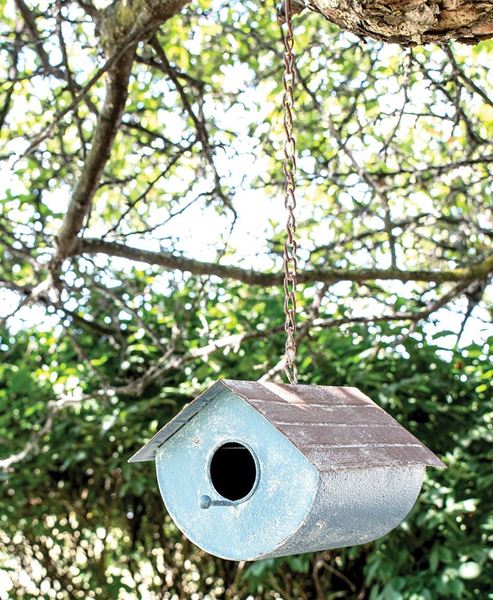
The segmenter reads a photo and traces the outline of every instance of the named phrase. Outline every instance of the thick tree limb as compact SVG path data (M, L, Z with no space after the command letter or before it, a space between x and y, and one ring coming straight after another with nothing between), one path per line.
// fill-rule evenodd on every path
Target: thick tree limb
M108 74L108 80L105 101L96 128L94 140L74 191L57 240L57 250L52 263L52 270L57 271L63 261L70 253L82 228L91 206L92 200L97 190L103 169L109 157L114 139L118 131L120 120L127 97L128 81L133 60L134 49L131 49L122 57Z
M167 19L171 17L183 7L187 0L137 0L131 4L123 0L109 6L98 22L102 43L106 53L111 58L117 52L118 58L107 72L106 94L104 104L96 125L93 142L75 188L57 240L57 248L51 264L51 270L55 279L63 261L71 253L88 215L101 178L104 167L110 155L112 146L119 128L128 93L128 83L138 41L147 38ZM129 39L133 41L129 47L126 43ZM125 51L121 53L122 45Z
M478 1L474 0L382 0L371 2L364 0L309 0L305 3L301 0L294 3L301 8L305 6L324 15L328 19L343 29L364 36L406 46L412 46L455 39L465 43L474 44L484 39L493 37L493 1L489 0Z
M139 262L160 266L168 270L177 270L198 275L214 275L222 278L238 280L244 283L265 286L274 286L281 285L284 274L263 272L228 265L206 262L175 255L168 252L156 252L135 248L116 242L110 242L97 239L84 239L72 250L72 255L85 254L103 254L120 257ZM470 281L484 279L493 273L493 254L483 260L470 266L438 270L421 270L379 269L375 268L363 269L314 269L298 272L298 281L301 283L349 281L362 282L370 280L389 280L435 282L437 283Z

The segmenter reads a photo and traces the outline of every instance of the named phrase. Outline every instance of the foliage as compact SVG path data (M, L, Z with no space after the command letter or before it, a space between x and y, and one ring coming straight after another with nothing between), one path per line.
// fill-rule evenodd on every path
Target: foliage
M145 590L185 597L246 597L248 592L258 598L367 597L372 599L403 598L486 598L491 588L488 547L491 537L493 503L491 466L492 444L491 421L493 417L491 366L493 338L482 348L472 345L451 361L442 357L436 347L424 343L420 334L405 339L400 350L385 345L369 353L385 330L370 334L366 327L351 327L345 334L327 332L317 340L317 363L312 365L312 380L359 386L447 461L447 471L430 471L421 495L410 516L398 529L371 545L323 553L237 565L209 557L192 546L179 534L162 507L151 465L126 465L127 457L202 386L197 383L223 375L242 378L246 376L243 356L216 354L214 360L218 372L199 361L191 362L185 375L182 369L170 372L161 385L137 398L124 396L85 400L58 420L38 452L17 466L2 483L1 514L3 566L22 564L46 598L59 588L58 597L145 597ZM2 415L2 453L6 455L14 444L20 445L42 418L43 407L63 380L77 379L87 392L91 384L71 344L32 330L3 340L6 353L3 371L2 405L8 396L11 409ZM104 340L98 348L87 341L86 360L98 365L111 385L118 385L119 369L104 353ZM128 355L138 354L149 365L159 359L159 349L133 343ZM252 362L261 364L270 348L253 342L245 352ZM19 585L14 597L29 597L29 586ZM243 306L242 314L251 314L253 301Z
M256 379L268 372L279 379L284 342L280 282L285 216L282 211L282 40L272 3L202 1L152 21L116 61L108 38L125 41L135 8L157 2L24 1L0 2L3 16L0 25L0 315L0 571L12 580L7 598L239 598L413 600L491 598L492 477L492 338L472 327L464 344L461 327L473 313L489 324L492 315L493 159L492 41L469 47L458 44L407 49L363 40L340 31L309 10L296 17L298 178L300 350L299 367L303 382L357 385L445 459L447 471L430 471L417 504L405 523L383 539L360 547L239 565L209 557L185 540L164 511L150 464L128 466L127 458L188 401L217 378Z

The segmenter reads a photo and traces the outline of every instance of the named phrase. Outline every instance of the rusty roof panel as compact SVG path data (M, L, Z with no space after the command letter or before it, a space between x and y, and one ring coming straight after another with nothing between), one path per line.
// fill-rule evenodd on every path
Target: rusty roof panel
M367 468L385 466L401 466L417 464L442 468L446 465L427 448L420 443L416 445L400 445L373 444L362 446L349 446L329 447L325 446L321 448L306 446L300 449L313 463L316 467L323 471L337 470L355 468Z
M295 435L303 445L334 446L344 445L393 444L420 444L420 442L409 432L400 426L385 426L363 425L359 426L349 425L333 425L333 424L318 426L316 425L306 426L300 429L299 426L290 424L284 425L277 424L278 428L290 439Z
M335 469L392 465L420 464L444 468L443 463L416 438L367 396L354 387L281 384L225 380L223 385L243 398L285 435L322 471Z
M375 405L346 406L342 405L323 408L316 406L311 407L307 404L301 407L296 405L282 404L274 404L267 402L260 403L255 400L246 400L264 416L273 422L297 425L303 427L312 424L328 425L333 424L341 424L364 425L368 424L392 426L398 425L396 421L384 411Z
M162 445L220 393L228 390L242 398L278 429L321 471L382 466L398 466L418 464L440 467L445 466L430 450L362 392L353 387L278 384L255 381L220 380L188 405L131 458L130 462L153 460L157 450Z
M254 382L231 380L223 380L225 386L246 399L260 402L271 402L292 405L313 407L319 405L325 407L345 405L369 405L376 406L370 399L355 387L346 387L311 385L276 384L268 382Z

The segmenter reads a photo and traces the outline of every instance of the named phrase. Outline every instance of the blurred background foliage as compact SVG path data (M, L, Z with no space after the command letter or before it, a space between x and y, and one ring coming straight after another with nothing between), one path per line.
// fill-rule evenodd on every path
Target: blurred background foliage
M430 471L416 506L405 522L385 538L364 546L252 563L234 563L209 557L187 541L171 522L161 502L151 464L127 465L127 458L186 403L219 377L256 380L267 372L280 381L283 346L281 289L245 283L247 269L268 274L281 270L284 219L282 201L281 33L272 2L196 2L165 23L152 39L138 44L125 109L79 238L106 242L96 253L81 242L53 280L52 260L71 194L82 176L98 126L106 82L102 76L67 110L84 85L104 63L100 30L93 12L105 2L66 1L20 3L0 1L0 168L0 293L2 316L0 339L0 598L194 599L413 600L492 598L493 480L493 356L491 266L493 231L493 82L489 73L493 58L493 43L403 49L344 34L315 14L302 13L295 21L298 74L296 124L299 153L299 270L349 269L352 277L326 276L300 286L300 370L302 383L358 386L445 460L447 471ZM240 275L217 277L216 264L240 267ZM193 258L202 265L195 276L175 258ZM133 249L150 251L136 262ZM159 263L158 256L168 256L170 267Z
M212 367L200 360L190 362L185 370L172 370L138 397L124 395L85 401L56 420L39 449L2 479L1 526L2 569L14 569L12 597L123 598L171 597L182 598L396 598L488 598L491 592L491 548L493 499L492 448L492 338L482 347L473 344L447 360L419 331L404 341L400 351L380 340L390 332L383 325L370 332L367 326L353 326L343 333L326 331L315 339L316 356L310 357L312 344L302 349L302 360L311 382L358 386L446 460L447 471L430 471L416 506L403 524L381 540L360 547L249 563L234 563L209 557L183 538L164 511L151 464L127 465L130 454L196 393L222 373L234 378L250 378L253 366L266 360L274 345L247 344L242 355L215 353ZM5 357L2 367L2 404L11 406L1 417L1 453L6 455L41 422L55 388L75 378L89 397L99 383L87 365L92 364L114 386L129 376L115 360L115 351L102 340L97 346L82 330L74 331L87 356L82 365L70 340L26 330L14 338L4 333ZM162 353L156 346L138 340L138 327L129 336L128 356L138 369L158 362ZM252 313L253 300L244 304L242 314ZM156 295L153 301L164 307L169 299ZM27 574L19 577L19 567Z

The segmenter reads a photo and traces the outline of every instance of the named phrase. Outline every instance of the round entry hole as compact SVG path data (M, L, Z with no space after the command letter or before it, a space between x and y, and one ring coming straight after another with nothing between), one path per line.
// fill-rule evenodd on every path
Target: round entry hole
M247 496L253 490L257 477L257 467L255 459L249 449L238 443L231 442L222 445L214 452L210 465L210 475L211 481L216 491L225 498L232 501L239 500Z

